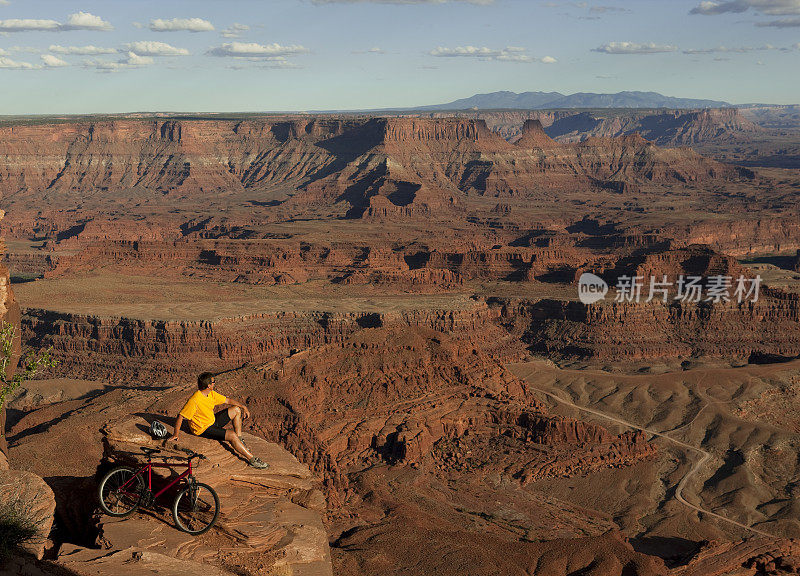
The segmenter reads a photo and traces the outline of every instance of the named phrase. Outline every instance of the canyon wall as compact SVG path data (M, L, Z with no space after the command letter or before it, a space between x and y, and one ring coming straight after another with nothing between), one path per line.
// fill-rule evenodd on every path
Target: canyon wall
M591 137L616 137L637 132L647 139L661 146L691 146L700 144L736 142L764 134L764 130L735 108L696 110L647 110L635 111L627 110L623 112L563 110L499 111L484 111L479 114L491 129L510 141L518 140L524 133L524 123L531 121L540 121L549 137L561 142L579 142ZM453 113L434 113L438 117L447 117Z
M493 297L476 303L472 309L424 310L395 313L352 313L292 312L254 315L207 321L167 321L93 317L33 309L26 310L22 319L23 337L34 347L53 347L54 356L60 361L56 373L89 379L167 381L182 381L203 370L225 370L245 365L258 366L300 351L342 342L363 329L381 327L423 327L442 331L476 335L497 322L523 341L533 352L561 359L593 359L605 361L628 361L683 358L702 356L744 361L775 356L790 357L800 355L800 300L796 294L762 287L759 301L738 303L627 303L609 302L588 306L576 301Z
M18 236L43 235L55 239L92 219L75 220L83 212L125 218L119 202L154 207L166 196L184 207L203 205L203 199L275 207L275 214L319 210L352 217L419 216L443 217L459 210L465 195L539 197L542 191L581 187L608 187L608 181L673 183L747 177L743 171L706 159L691 151L661 149L636 136L590 139L578 145L557 144L544 135L539 124L527 123L516 146L489 130L484 120L397 118L344 119L307 117L302 119L269 119L236 121L190 120L149 121L129 120L7 126L0 128L0 191L14 211L5 228ZM242 194L255 191L275 193L265 200L243 199ZM169 211L157 209L160 218ZM147 229L146 217L138 220Z
M53 348L53 355L60 363L55 372L64 376L115 381L180 381L205 370L224 370L246 365L259 365L296 352L327 344L338 343L364 327L377 327L386 324L428 327L432 329L452 331L472 331L489 322L493 313L484 303L478 303L470 310L425 310L391 313L284 312L272 314L259 314L205 321L172 321L125 318L105 318L27 308L22 319L23 336L32 346Z
M800 298L797 294L763 287L758 302L689 304L680 302L623 303L611 302L590 305L554 300L528 301L498 299L504 321L521 331L523 340L530 345L532 351L554 358L589 358L604 361L671 360L698 357L715 357L744 362L772 357L794 357L800 355Z

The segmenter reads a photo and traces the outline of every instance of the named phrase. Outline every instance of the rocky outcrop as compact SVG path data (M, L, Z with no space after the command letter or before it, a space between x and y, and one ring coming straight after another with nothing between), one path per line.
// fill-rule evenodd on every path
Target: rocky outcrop
M700 550L685 564L672 571L675 576L721 576L735 573L745 576L756 576L764 574L779 576L797 573L800 568L800 544L795 540L771 539L758 537L739 542L726 542L718 541L704 542Z
M547 135L540 121L529 119L523 124L520 137L514 144L522 148L549 148L558 146L558 144Z
M214 488L220 497L220 517L211 532L201 537L195 537L178 531L155 515L139 514L123 519L101 517L100 532L101 550L69 546L61 550L57 563L81 574L110 575L131 564L143 570L152 567L163 573L185 574L192 567L205 573L207 565L213 574L251 574L281 571L299 576L321 576L332 574L326 531L322 523L325 501L308 469L282 448L250 435L245 436L248 447L271 466L266 470L254 470L215 441L205 440L186 434L180 446L204 453L206 459L197 462L195 477ZM104 433L105 454L109 465L123 463L141 465L146 459L140 448L155 445L147 431L149 421L139 418L133 418L106 427ZM155 457L156 461L181 459L183 453L168 445L163 454Z
M15 515L36 527L36 534L27 542L23 543L21 552L26 553L41 561L45 551L52 543L49 539L50 533L53 526L56 504L53 492L41 477L29 472L15 470L0 470L0 504L6 513L10 510L15 510Z

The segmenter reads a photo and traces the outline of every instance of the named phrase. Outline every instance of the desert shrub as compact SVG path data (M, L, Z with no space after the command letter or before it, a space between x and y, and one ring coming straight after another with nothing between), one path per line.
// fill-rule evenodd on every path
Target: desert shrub
M24 353L19 362L19 368L10 379L8 373L12 361L14 336L15 329L13 325L4 321L0 327L0 410L10 395L19 388L22 383L33 378L38 372L45 368L53 367L58 363L51 357L51 349L38 352L30 351ZM5 433L1 429L0 434Z
M38 518L31 503L13 497L9 500L0 502L0 566L14 554L21 552L26 544L35 544L41 540L40 530L44 519Z

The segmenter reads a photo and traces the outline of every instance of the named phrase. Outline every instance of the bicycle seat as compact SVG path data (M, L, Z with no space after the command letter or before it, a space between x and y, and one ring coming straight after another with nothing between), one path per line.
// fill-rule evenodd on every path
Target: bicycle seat
M159 453L162 451L159 449L152 448L146 447L142 447L141 450L148 456Z

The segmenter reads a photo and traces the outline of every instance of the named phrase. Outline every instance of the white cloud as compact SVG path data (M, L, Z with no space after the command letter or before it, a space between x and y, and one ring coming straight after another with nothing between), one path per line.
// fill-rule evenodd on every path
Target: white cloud
M92 55L113 54L119 51L115 48L98 47L93 45L81 46L70 46L50 45L49 51L56 54L69 55Z
M283 57L287 56L307 53L308 49L299 45L294 45L284 46L276 43L264 45L253 43L230 42L232 43L225 43L208 51L208 55L223 57L250 58L256 58Z
M125 63L132 67L136 67L150 65L154 63L154 58L147 56L141 56L133 52L127 52L127 59Z
M62 26L64 30L85 30L108 31L113 30L113 26L99 17L86 12L78 12L67 17L67 23Z
M11 52L25 53L34 54L38 55L44 52L42 49L30 46L22 46L17 45L11 46L8 50Z
M742 13L752 9L759 13L769 15L800 15L800 0L709 0L703 1L690 11L691 14L712 15L717 15L727 13Z
M555 59L551 57L546 57L546 59L538 59L528 54L526 48L510 46L503 49L494 49L486 47L466 46L460 46L453 48L442 47L440 46L429 52L429 55L436 57L455 58L473 58L491 61L530 63L540 61L546 63L554 63Z
M23 62L15 61L9 58L4 56L0 56L0 69L7 69L30 70L35 69L38 67L28 62Z
M57 57L50 54L45 54L40 57L44 63L45 67L49 68L66 67L70 65L70 64L62 59Z
M611 42L593 49L591 51L609 54L636 55L675 52L678 47L670 45L661 45L653 43L615 42Z
M175 47L166 43L154 41L139 41L126 44L126 49L135 54L141 56L185 56L191 54L187 49Z
M116 61L110 61L94 59L86 59L82 64L84 68L94 69L100 72L113 72L150 65L154 63L154 58L146 56L140 56L133 52L128 51L123 58Z
M113 26L99 17L85 12L78 12L69 16L66 23L59 23L58 21L47 19L12 19L0 20L0 32L50 31L56 32L80 30L101 31L108 31L113 30Z
M0 20L0 32L12 32L35 31L59 31L61 24L54 20L34 19L8 19L6 20Z
M155 19L151 20L149 27L151 31L160 32L189 31L190 32L201 32L214 31L215 29L211 22L200 18L174 18L169 20L163 19Z
M500 50L495 50L485 47L466 46L453 48L446 48L440 46L431 51L429 55L440 57L483 57L490 58L498 56L501 52Z
M239 38L246 32L251 28L247 25L235 23L229 27L221 32L221 35L226 38Z

